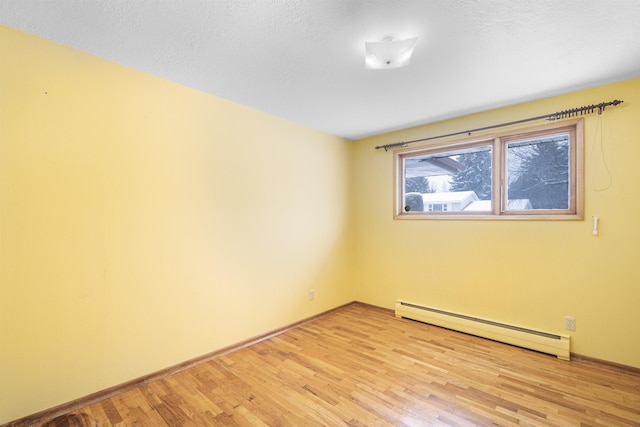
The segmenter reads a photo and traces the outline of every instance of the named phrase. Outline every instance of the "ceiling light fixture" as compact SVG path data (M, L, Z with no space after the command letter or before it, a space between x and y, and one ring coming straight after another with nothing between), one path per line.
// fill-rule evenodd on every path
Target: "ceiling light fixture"
M365 69L386 69L402 67L408 65L417 41L417 37L403 40L394 40L393 36L384 36L380 42L365 42Z

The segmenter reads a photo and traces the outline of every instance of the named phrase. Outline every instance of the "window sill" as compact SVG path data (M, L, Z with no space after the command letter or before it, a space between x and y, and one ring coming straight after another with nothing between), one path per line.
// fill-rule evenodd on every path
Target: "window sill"
M489 214L450 214L452 213L444 214L404 213L398 215L394 215L394 220L509 220L546 221L553 220L568 221L583 221L585 216L577 214L503 214L499 215Z

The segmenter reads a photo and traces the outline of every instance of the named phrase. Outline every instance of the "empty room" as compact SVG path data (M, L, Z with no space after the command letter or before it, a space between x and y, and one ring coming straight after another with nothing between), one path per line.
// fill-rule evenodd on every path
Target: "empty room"
M640 207L640 3L636 0L507 1L435 0L0 0L0 426L511 426L640 426L640 229L633 221Z

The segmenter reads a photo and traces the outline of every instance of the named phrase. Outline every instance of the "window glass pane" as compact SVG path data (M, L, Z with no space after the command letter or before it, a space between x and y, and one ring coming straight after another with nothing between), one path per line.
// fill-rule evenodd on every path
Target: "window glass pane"
M507 205L504 210L518 211L537 210L566 210L570 208L570 132L560 134L548 135L533 139L513 141L506 144L507 156Z
M450 151L412 156L404 159L404 212L491 212L492 145L484 145Z

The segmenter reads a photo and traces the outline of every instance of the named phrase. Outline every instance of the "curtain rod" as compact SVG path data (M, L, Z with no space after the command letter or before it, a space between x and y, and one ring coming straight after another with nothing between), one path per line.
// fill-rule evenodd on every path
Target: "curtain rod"
M382 148L386 151L391 148L402 147L408 146L409 144L465 134L469 135L473 132L477 132L502 127L538 120L545 119L552 121L566 118L579 116L594 112L597 108L599 115L603 112L607 106L617 106L625 101L619 100L615 100L610 102L604 102L561 111L550 114L543 115L500 124L483 127L464 131L430 137L408 141L376 146L376 150Z

